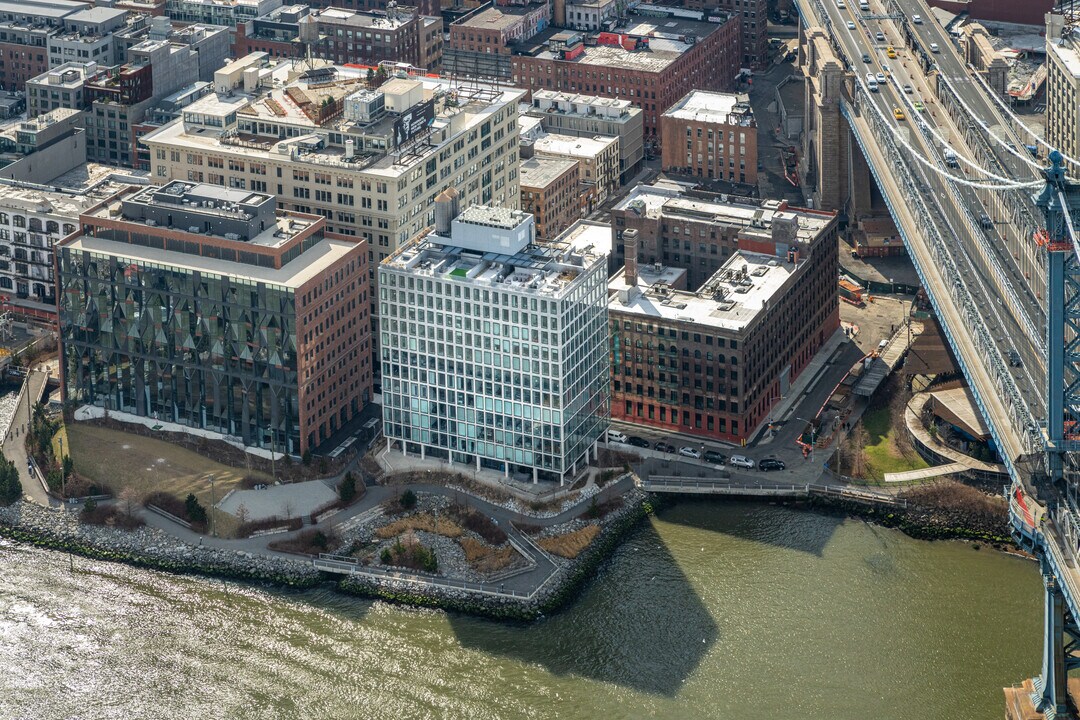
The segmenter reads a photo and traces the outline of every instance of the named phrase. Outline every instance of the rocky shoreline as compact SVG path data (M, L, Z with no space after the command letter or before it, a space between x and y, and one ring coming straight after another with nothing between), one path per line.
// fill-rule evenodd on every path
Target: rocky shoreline
M1010 533L1007 514L995 521L988 522L986 518L927 506L913 506L906 509L879 507L833 498L815 497L801 503L812 509L855 517L887 527L899 530L910 537L920 540L961 540L987 544L999 550L1010 552L1017 550Z
M627 534L655 508L646 494L636 490L625 496L625 504L606 518L600 535L576 558L561 565L542 590L529 599L486 596L434 587L421 587L392 578L352 577L334 582L308 562L227 549L191 545L159 529L144 527L131 531L79 523L77 514L60 508L46 508L24 501L0 509L0 537L42 548L72 553L80 556L178 574L194 574L303 590L329 583L342 593L397 603L476 615L501 620L530 621L558 610L572 600Z
M622 540L643 519L654 512L655 502L645 493L635 490L624 496L625 504L606 518L599 535L578 557L560 566L547 584L531 598L513 598L493 596L481 596L461 590L446 588L426 588L420 593L414 584L390 578L358 577L345 578L338 583L338 589L344 593L378 599L398 604L441 609L500 620L531 621L552 613L563 607L578 594L597 569L610 555Z
M306 562L282 558L272 558L241 551L191 545L159 529L144 527L129 531L99 526L79 524L77 514L58 508L46 508L23 501L0 508L0 536L39 547L73 553L88 558L116 562L179 574L198 574L257 583L270 583L298 589L314 587L322 582L321 574Z

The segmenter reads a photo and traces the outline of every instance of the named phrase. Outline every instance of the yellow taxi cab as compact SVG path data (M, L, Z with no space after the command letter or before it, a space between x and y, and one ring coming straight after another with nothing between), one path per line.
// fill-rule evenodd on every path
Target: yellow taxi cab
M888 58L893 59L897 57L897 54L892 46L888 46L886 52Z
M905 120L905 116L902 110L898 107L894 107L893 112L894 118L900 121Z

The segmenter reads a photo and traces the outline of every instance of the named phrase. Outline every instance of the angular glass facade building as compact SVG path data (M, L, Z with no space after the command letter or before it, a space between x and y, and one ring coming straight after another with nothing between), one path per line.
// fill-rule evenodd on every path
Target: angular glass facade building
M389 443L399 442L405 452L509 473L528 472L534 480L562 481L573 477L595 453L597 441L606 430L610 418L608 335L606 303L606 250L611 240L608 226L579 222L553 242L535 243L532 216L516 211L473 206L451 223L408 244L381 264L379 274L384 431Z
M276 215L273 196L184 183L172 183L162 188L149 188L82 216L83 234L63 241L57 251L63 387L66 401L211 431L251 446L298 455L322 442L360 411L370 397L371 373L365 242L325 235L321 217Z

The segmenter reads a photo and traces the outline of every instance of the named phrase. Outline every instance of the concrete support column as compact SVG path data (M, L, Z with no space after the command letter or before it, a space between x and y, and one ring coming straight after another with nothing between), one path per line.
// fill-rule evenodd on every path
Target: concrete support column
M420 444L420 459L423 460L425 459L425 446L422 444Z
M386 439L387 450L388 452L391 450L392 446L392 439L388 437Z
M475 462L476 470L480 472L481 466L481 460L479 455L475 455Z
M504 461L504 477L507 478L509 477L509 461Z
M535 466L532 471L533 477L533 483L534 485L538 483L538 470Z
M598 461L599 458L598 453L598 440L594 440L592 444L592 461Z
M1064 637L1064 600L1057 588L1049 567L1044 560L1043 564L1044 594L1044 642L1042 678L1043 686L1042 697L1037 708L1044 712L1052 710L1059 714L1067 713L1067 693L1066 689L1067 673L1065 662Z

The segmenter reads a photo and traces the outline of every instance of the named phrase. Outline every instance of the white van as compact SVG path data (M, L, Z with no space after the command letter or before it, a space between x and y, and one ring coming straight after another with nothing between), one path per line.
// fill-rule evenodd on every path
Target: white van
M868 0L860 0L859 6L861 11L866 12L870 11Z
M866 78L866 83L868 87L871 92L878 92L878 83L873 73L867 73Z
M914 14L912 18L912 22L917 25L922 24L922 20L921 15L917 14Z
M608 429L607 434L607 438L608 442L620 443L624 444L627 443L628 437L623 433L613 430Z

